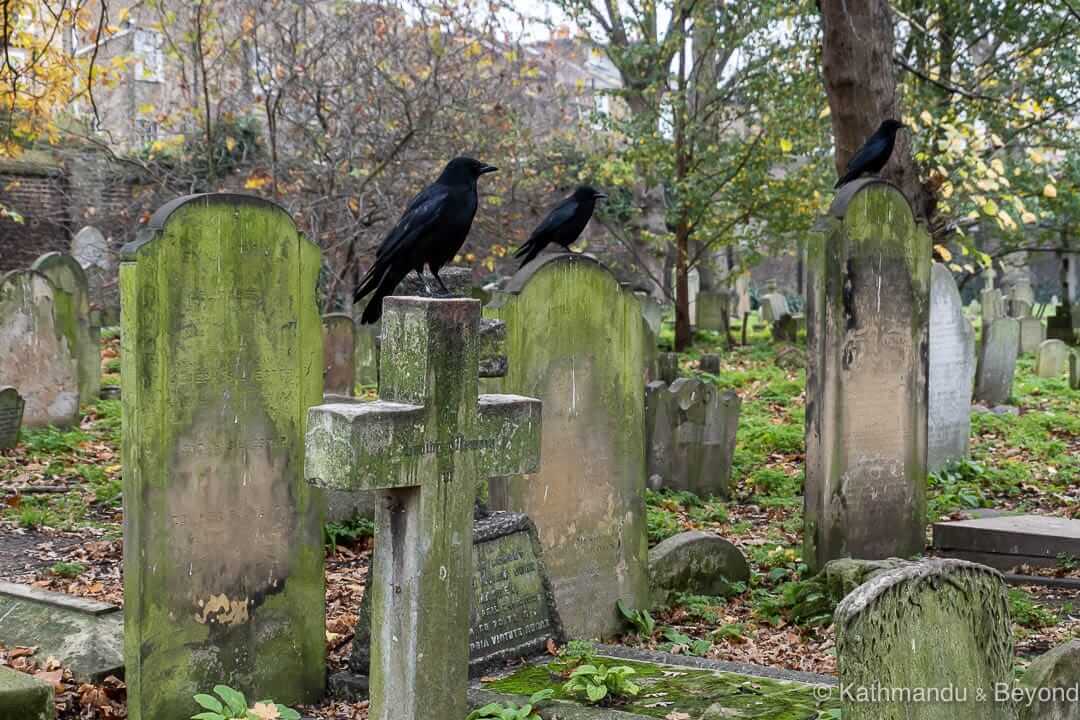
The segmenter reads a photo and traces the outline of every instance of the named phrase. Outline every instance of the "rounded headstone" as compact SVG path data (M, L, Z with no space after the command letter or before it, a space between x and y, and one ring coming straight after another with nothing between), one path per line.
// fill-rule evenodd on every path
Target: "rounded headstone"
M1021 720L1080 720L1080 640L1072 640L1053 649L1031 662L1020 681L1021 688L1032 696L1034 702L1022 704Z
M719 536L696 530L684 532L664 540L649 551L649 567L651 584L655 591L678 592L712 596L722 595L729 591L731 583L748 581L750 576L749 566L741 551L733 544Z
M1056 378L1064 375L1068 368L1070 349L1062 340L1052 339L1041 342L1036 350L1036 362L1035 371L1037 376L1041 378Z
M45 275L32 270L11 271L0 279L0 376L5 384L15 387L25 400L23 423L25 427L40 427L50 425L67 428L77 421L79 409L78 367L72 340L75 321L70 305L58 297L57 289Z
M82 403L92 403L98 399L101 376L101 357L98 339L91 326L90 298L87 276L82 267L73 256L55 252L41 255L33 264L32 268L48 277L58 290L57 302L67 305L62 312L74 318L74 325L64 329L70 344L74 349L78 366L80 397Z

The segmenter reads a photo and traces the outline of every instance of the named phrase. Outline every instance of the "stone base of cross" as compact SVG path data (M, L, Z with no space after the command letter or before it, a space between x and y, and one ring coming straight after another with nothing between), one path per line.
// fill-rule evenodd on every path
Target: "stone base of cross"
M466 697L469 649L473 513L475 492L482 478L534 473L539 465L541 401L514 395L478 395L479 322L480 304L477 300L388 297L384 302L379 400L370 403L322 405L309 409L304 476L315 486L344 491L377 491L375 552L372 567L372 637L369 717L373 720L462 720L468 712Z

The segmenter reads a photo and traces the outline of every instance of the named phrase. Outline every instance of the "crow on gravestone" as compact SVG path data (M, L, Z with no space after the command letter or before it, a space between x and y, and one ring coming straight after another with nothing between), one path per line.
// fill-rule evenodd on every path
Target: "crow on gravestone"
M551 211L523 245L515 253L515 257L523 257L520 268L532 260L546 247L553 242L567 249L580 236L592 215L597 199L606 199L607 195L586 184L578 187L572 195L564 200Z
M469 233L478 206L477 181L482 174L493 172L498 168L467 157L457 157L450 161L435 182L427 187L414 198L396 225L384 239L376 251L375 261L354 292L354 303L374 291L362 315L361 324L374 324L381 316L383 298L389 296L410 271L415 271L426 286L422 273L424 265L428 266L444 294L450 294L439 276L439 270L457 254Z
M856 179L865 173L878 173L885 166L893 152L896 134L899 129L906 127L903 123L893 119L885 119L875 133L869 137L863 145L849 160L845 170L845 174L838 180L834 188L838 188Z

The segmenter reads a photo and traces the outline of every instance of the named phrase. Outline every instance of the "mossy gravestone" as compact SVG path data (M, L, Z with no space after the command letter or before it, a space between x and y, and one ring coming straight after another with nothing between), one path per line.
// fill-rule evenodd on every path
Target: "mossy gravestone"
M70 305L59 298L57 288L44 274L31 270L10 271L0 279L0 377L6 385L14 386L26 401L22 421L24 427L40 427L51 425L67 428L78 420L79 400L78 367L73 344L75 321Z
M352 317L346 313L329 313L322 316L324 359L324 393L350 396L354 395L355 371L354 325Z
M96 334L92 332L90 320L90 302L87 278L83 269L73 256L52 252L40 256L33 264L31 268L47 276L57 289L56 301L67 306L62 311L63 316L75 319L72 326L63 329L76 356L81 403L91 403L97 400L100 388L101 370L101 359L99 343Z
M846 556L867 559L910 556L923 550L925 539L925 486L927 470L927 402L930 239L916 223L908 201L896 187L874 178L846 184L811 238L808 263L808 361L806 429L805 559L814 568L820 568L829 560Z
M0 450L13 448L17 444L25 404L24 400L14 387L6 386L0 388Z
M286 704L314 702L322 693L325 679L322 496L302 479L306 409L321 402L323 351L315 288L320 262L319 249L300 235L286 211L269 202L242 195L215 194L183 197L160 208L134 242L124 247L121 270L122 304L125 654L129 717L135 720L181 720L192 715L191 696L224 682L254 698L269 697Z
M974 329L963 313L962 301L952 274L945 266L935 263L932 268L929 344L928 467L929 471L935 472L951 462L967 456L970 431L971 401L975 377L975 336Z
M1013 646L1006 587L1002 576L992 569L960 560L932 560L908 564L878 575L848 595L836 608L837 655L844 720L1015 720L1016 708L1001 694L1012 679Z
M313 485L339 491L377 491L375 551L371 571L371 720L419 720L434 717L456 720L467 715L466 697L473 570L473 509L477 488L482 478L535 471L539 459L540 401L507 395L478 395L480 305L477 300L389 297L384 301L380 400L367 403L321 405L310 410L305 475Z
M514 276L503 295L493 300L488 312L506 322L509 369L501 387L506 390L543 400L542 466L537 476L491 483L491 507L525 513L536 524L565 629L570 637L595 638L614 634L622 628L615 604L620 599L631 608L647 608L649 587L647 567L648 556L643 495L645 486L643 347L643 324L640 304L631 291L622 288L607 267L583 254L556 254L540 257Z

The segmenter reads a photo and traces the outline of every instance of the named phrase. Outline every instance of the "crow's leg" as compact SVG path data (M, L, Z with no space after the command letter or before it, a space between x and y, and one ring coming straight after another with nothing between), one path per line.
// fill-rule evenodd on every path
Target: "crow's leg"
M422 272L422 268L416 268L415 271L419 280L420 280L424 287L426 295L431 296L435 294L432 290L428 282Z
M445 285L439 276L438 271L432 268L432 273L436 280L442 293L442 297L451 297L452 294Z

